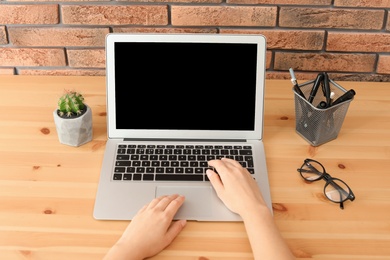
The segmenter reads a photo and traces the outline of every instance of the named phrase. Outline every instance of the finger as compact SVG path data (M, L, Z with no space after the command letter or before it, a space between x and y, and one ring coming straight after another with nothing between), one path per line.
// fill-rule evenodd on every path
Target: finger
M224 187L220 178L215 172L209 169L206 172L208 179L209 177L210 182L214 188L216 192L218 195L219 196L221 195L224 189Z
M164 195L163 196L157 197L154 199L148 204L147 203L147 208L153 208L164 198L168 196Z
M226 164L225 161L219 160L210 160L209 162L208 160L208 165L215 168L217 172L222 171L223 171L224 168L226 168Z
M166 206L165 211L165 212L169 218L173 219L174 216L182 205L184 203L185 197L181 195L177 195L174 199L170 201L170 203Z
M179 196L178 194L174 194L172 195L164 196L155 206L155 208L160 210L165 211L168 206L174 200Z
M210 166L215 168L215 172L219 172L218 173L221 177L221 179L223 174L224 176L227 172L231 171L232 167L231 163L228 162L230 161L222 160L212 160L208 162L209 166Z

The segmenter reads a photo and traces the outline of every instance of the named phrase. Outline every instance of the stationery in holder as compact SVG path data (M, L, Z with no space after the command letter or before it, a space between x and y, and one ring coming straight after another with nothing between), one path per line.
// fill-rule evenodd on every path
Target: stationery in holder
M296 132L309 143L313 146L318 146L337 138L350 104L354 97L356 91L350 90L348 91L328 77L326 73L320 73L316 80L306 82L299 85L299 94L296 90L297 86L294 85L293 90L295 98ZM323 79L321 83L322 89L318 86L318 77ZM310 98L310 100L304 98L305 96ZM314 92L315 96L311 97Z

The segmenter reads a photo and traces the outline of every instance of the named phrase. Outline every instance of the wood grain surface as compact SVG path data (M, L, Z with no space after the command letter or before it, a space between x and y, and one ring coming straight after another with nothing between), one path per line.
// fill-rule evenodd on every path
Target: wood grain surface
M104 77L42 76L0 76L0 259L101 259L127 226L128 221L97 221L92 216L93 207L106 138L106 102ZM347 89L353 88L357 93L349 108L338 138L318 147L311 146L295 132L294 97L290 80L266 80L264 139L275 221L297 259L338 259L357 260L390 259L390 83L360 82L337 82ZM153 258L174 260L189 259L205 260L210 259L253 259L250 246L242 223L218 223L190 221L182 232L169 247ZM86 103L92 107L94 139L89 143L77 148L59 144L52 114L64 89L75 89L84 94ZM338 205L327 200L323 194L324 181L306 184L296 170L306 158L312 158L321 162L332 176L344 180L352 189L356 197L355 201L345 203L345 209L341 210Z

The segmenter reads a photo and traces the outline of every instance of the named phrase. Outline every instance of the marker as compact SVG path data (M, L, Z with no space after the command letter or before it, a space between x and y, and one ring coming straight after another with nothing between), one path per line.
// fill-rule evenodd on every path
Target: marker
M331 98L330 97L331 93L329 83L329 78L327 73L325 71L323 74L323 92L326 99L326 107L329 107L331 102Z
M345 101L352 99L356 93L353 89L346 91L342 96L341 96L335 100L332 104L332 106L336 105Z
M335 92L332 91L330 94L331 103L332 101L333 103L333 100L335 96Z
M323 74L321 73L319 73L316 78L315 83L314 81L313 87L309 95L308 102L312 103L317 92L321 81L323 78Z
M289 70L291 77L291 81L293 85L295 92L296 92L302 97L305 99L306 99L305 95L304 94L301 90L299 86L293 70L291 67Z

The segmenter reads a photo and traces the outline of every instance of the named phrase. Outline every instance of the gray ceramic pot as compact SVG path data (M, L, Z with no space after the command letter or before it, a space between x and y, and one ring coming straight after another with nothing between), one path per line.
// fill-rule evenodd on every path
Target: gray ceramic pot
M72 146L80 146L92 140L93 135L92 124L92 112L90 107L86 105L87 111L82 115L78 117L74 118L64 118L60 117L57 113L57 108L53 113L55 123L58 136L60 143Z

